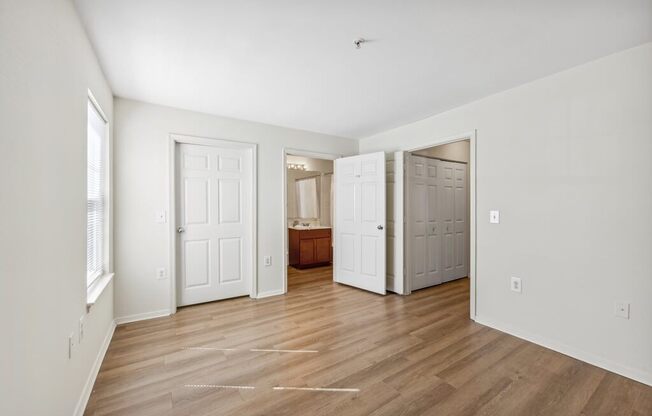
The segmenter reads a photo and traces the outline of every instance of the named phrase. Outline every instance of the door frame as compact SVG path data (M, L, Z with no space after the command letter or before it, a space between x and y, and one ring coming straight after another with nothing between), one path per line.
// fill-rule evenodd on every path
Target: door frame
M176 182L177 176L176 162L177 144L190 144L224 148L248 149L252 151L251 173L252 177L251 196L252 256L251 261L252 273L250 285L250 298L256 298L258 289L257 240L257 151L258 145L254 143L178 134L172 133L169 137L169 171L168 184L169 188L168 210L169 214L168 221L169 256L170 302L170 315L177 312L177 276L176 269L177 265L176 210Z
M476 320L477 300L477 193L477 130L438 139L428 144L406 149L402 149L405 154L433 147L466 140L470 141L469 150L469 189L470 198L469 203L470 207L469 258L470 304L470 319ZM412 293L412 282L407 273L404 269L404 282L405 294L408 295ZM410 212L410 201L406 197L407 187L404 186L403 198L404 214L405 215ZM407 256L409 245L407 237L407 231L404 234L404 264L407 264ZM406 226L406 218L404 215L404 227ZM404 181L407 181L407 175L404 174Z
M345 156L340 154L318 152L288 147L283 147L281 160L282 164L282 215L281 219L283 239L283 283L282 294L286 294L288 290L288 239L287 216L287 155L326 160L336 160ZM331 224L331 238L333 238L333 232L334 224ZM333 209L333 200L331 200L331 209Z

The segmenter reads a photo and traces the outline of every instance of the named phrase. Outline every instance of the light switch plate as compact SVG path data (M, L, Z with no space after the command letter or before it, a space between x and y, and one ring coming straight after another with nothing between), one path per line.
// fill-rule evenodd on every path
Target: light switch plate
M167 221L167 212L164 210L163 210L156 213L156 222L159 223L166 223Z
M614 305L614 314L619 317L626 319L629 319L630 311L630 304L627 302L617 301Z
M500 223L500 214L498 210L491 210L490 213L490 223L492 223L496 224Z
M71 333L68 338L68 359L70 359L72 358L74 342L74 333Z
M272 262L272 260L271 256L264 256L264 265L267 266L271 266Z

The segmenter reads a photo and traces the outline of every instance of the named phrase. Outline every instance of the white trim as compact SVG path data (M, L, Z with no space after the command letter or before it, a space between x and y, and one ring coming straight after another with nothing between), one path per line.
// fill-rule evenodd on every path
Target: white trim
M257 181L258 168L257 163L258 144L254 143L193 136L171 133L169 137L169 168L168 187L170 196L168 201L169 223L168 235L169 239L169 253L170 259L169 263L170 289L170 303L169 314L175 314L177 309L176 276L176 185L176 143L192 144L228 148L249 149L252 153L252 213L251 217L252 225L252 270L250 294L250 298L257 298L258 284L258 247L257 238L258 234L257 219L258 194Z
M106 124L110 123L108 118L101 108L98 101L95 97L90 89L88 89L87 92L88 98L91 102L95 109Z
M87 289L86 303L87 313L91 308L97 301L114 277L114 273L106 273L95 280Z
M171 315L170 310L166 309L161 310L142 313L120 317L116 317L115 320L116 325L119 325L134 322L157 318L163 317Z
M108 118L102 109L98 101L90 89L87 89L87 98L99 116L104 121L106 133L103 156L105 213L104 211L104 232L103 251L102 255L103 259L103 267L102 274L94 279L89 285L87 281L87 310L91 307L94 302L89 299L91 288L105 275L113 273L113 171L113 152L112 127Z
M286 293L286 289L276 289L278 290L274 290L263 292L261 292L257 294L256 299L261 299L269 297L283 295ZM286 268L287 270L287 265Z
M652 386L652 373L620 364L605 358L568 345L558 341L534 334L529 332L515 327L509 324L488 318L481 317L476 315L475 320L478 323L536 344L579 360L623 376L647 385Z
M75 416L83 416L95 382L101 366L113 336L116 326L115 320L112 321L95 360L83 389L80 397L73 414Z
M392 198L394 217L394 243L391 247L387 244L386 253L386 262L389 250L393 250L394 261L393 280L392 289L387 285L387 291L395 293L399 295L407 295L405 284L405 260L404 256L405 252L405 206L404 202L406 177L405 164L406 152L402 151L397 151L393 152L386 152L386 161L392 161L394 165L394 191L392 195L387 194L386 198ZM388 282L390 270L387 267L386 272ZM396 242L404 242L400 245Z
M287 155L326 160L335 160L344 156L341 154L335 154L318 152L286 147L282 147L282 184L282 221L283 249L283 287L281 291L273 291L257 296L259 298L278 295L287 293L287 284L288 276L287 272L288 266L288 254L289 250L287 220ZM334 224L331 224L332 235L334 235L333 230ZM333 200L330 205L333 206Z
M459 134L439 139L431 143L414 148L401 149L406 152L413 152L433 147L452 143L465 140L469 140L470 144L469 148L470 158L469 166L470 190L470 218L469 255L470 267L469 271L470 289L470 308L469 313L472 320L476 320L477 290L477 191L476 187L477 169L477 129L469 132ZM411 281L408 277L410 273L404 273L404 285L406 294L411 294ZM404 190L404 204L410 201L405 201L405 187ZM409 212L409 207L406 206L405 212ZM408 268L411 262L405 261Z
M477 130L474 130L471 137L469 149L470 153L469 167L470 191L470 224L469 247L469 257L470 303L470 319L475 320L477 315L477 225L478 227L477 214Z

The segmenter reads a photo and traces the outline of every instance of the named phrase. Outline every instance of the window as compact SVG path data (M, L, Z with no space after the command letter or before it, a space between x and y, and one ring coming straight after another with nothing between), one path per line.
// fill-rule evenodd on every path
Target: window
M317 176L307 178L297 179L296 183L297 216L302 219L319 219L319 205Z
M105 272L105 246L105 221L106 203L105 180L105 154L107 135L107 122L96 105L89 98L87 109L87 287Z

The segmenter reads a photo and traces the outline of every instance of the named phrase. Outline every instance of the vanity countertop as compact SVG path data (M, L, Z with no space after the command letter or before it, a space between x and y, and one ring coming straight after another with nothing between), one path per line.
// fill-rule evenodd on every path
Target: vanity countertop
M287 227L290 229L297 230L306 230L325 229L329 229L332 227L326 226L313 226L315 225L307 226L298 225L296 226L291 226Z

